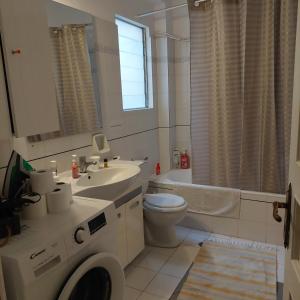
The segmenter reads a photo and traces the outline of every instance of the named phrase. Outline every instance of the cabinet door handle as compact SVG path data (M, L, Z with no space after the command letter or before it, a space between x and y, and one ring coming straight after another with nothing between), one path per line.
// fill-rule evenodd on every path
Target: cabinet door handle
M121 218L122 214L120 213L118 213L117 216L119 218Z
M141 201L137 201L129 207L131 208L129 209L132 209L138 206L139 206L140 202Z

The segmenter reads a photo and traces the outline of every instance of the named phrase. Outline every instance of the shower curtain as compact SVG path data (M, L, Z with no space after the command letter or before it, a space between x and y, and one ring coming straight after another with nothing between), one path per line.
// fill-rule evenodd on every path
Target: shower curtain
M195 9L190 4L191 44L191 123L193 183L229 187L266 192L283 193L287 185L293 76L293 71L297 10L297 0L214 0L212 4L204 9Z
M33 136L28 139L33 142L66 135L97 131L101 126L94 91L92 73L87 43L86 32L85 25L64 25L61 27L56 27L50 28L50 36L52 48L53 62L53 69L60 122L60 131L56 132Z

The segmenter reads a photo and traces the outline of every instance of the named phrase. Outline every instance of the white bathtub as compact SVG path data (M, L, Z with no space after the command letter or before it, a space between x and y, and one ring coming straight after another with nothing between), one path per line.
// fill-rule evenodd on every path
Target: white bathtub
M181 224L183 226L205 231L257 241L270 243L279 245L283 244L282 234L283 230L283 223L278 223L274 221L272 217L273 201L285 202L285 196L276 194L237 190L192 184L192 177L191 170L180 170L175 169L156 177L150 183L150 192L159 192L172 193L183 196L189 204L188 212ZM284 212L280 211L283 217Z
M241 191L239 190L228 188L224 188L192 184L192 176L191 169L184 170L180 169L169 170L168 172L157 177L152 181L150 183L150 189L154 192L167 192L176 194L185 198L189 205L188 210L191 212L204 214L214 216L222 216L234 218L238 218L239 214L241 198Z

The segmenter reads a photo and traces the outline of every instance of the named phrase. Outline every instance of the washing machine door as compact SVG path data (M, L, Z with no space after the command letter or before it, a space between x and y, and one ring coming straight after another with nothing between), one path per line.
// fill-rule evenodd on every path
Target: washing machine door
M57 300L123 300L124 298L125 281L124 274L122 267L115 256L107 253L100 253L90 257L81 264L74 272L67 281L62 290Z

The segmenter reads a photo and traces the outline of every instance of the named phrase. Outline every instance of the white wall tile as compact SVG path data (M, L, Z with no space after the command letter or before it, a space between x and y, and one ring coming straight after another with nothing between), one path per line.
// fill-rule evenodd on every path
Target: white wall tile
M212 224L213 232L216 233L225 235L230 236L234 236L234 237L238 236L238 221L237 219L225 218L219 217L215 217L214 219L213 217Z
M267 234L266 241L267 243L283 246L283 244L284 238L283 240L284 232L284 218L283 221L280 223L267 224L267 229L266 236Z
M267 204L263 202L247 200L241 200L241 204L240 219L242 220L255 221L265 223L267 222Z
M122 108L121 91L121 86L118 80L120 72L119 68L119 58L117 54L102 54L97 57L99 63L99 70L102 76L99 80L102 82L101 87L101 91L102 95L101 102L104 123L105 132L110 138L119 137L146 130L157 128L158 124L157 117L157 100L154 96L154 109L144 110L146 111L123 112ZM61 138L33 144L29 144L25 138L16 140L12 143L12 135L10 129L9 116L4 93L5 89L2 87L0 97L0 141L1 145L0 154L0 167L7 164L12 148L16 149L26 160L35 160L31 163L38 168L47 166L49 160L57 159L60 172L70 168L70 153L56 155L59 153L91 144L91 138L90 134L84 134ZM118 45L117 30L114 20L115 14L117 12L127 16L133 13L132 7L123 4L119 0L117 8L115 5L102 5L99 11L99 4L85 2L79 5L73 3L75 7L89 12L101 11L100 14L106 21L100 21L97 19L101 24L97 28L100 33L102 46L106 46L116 50ZM153 169L154 161L158 162L158 140L157 135L149 135L147 140L143 140L143 146L135 144L122 143L122 148L117 148L119 153L125 151L127 157L141 158L146 156L151 157L151 163L149 168ZM77 150L76 153L81 153L86 156L90 152L86 148ZM140 20L150 26L152 31L153 22L150 20ZM156 85L155 81L153 84L155 88L154 95L157 95ZM40 160L39 157L52 156ZM103 85L103 77L106 79ZM129 146L130 150L125 149ZM114 127L117 124L121 125Z
M213 230L213 217L211 216L201 214L193 213L188 213L185 217L180 223L179 225L184 226L195 229L203 231L212 232Z
M191 142L190 127L188 126L176 126L176 147L181 151L189 150L188 151L188 153L191 154Z
M159 128L159 148L160 158L161 172L165 172L169 170L171 167L171 154L170 135L170 129L168 128Z
M239 230L238 235L240 238L247 239L255 241L266 242L266 224L264 223L247 221L243 220L239 220Z
M152 130L138 134L126 137L121 139L117 139L109 142L111 149L113 155L120 155L122 159L129 160L133 159L136 160L142 160L148 156L147 173L149 175L154 173L155 165L159 160L158 139L158 130Z

